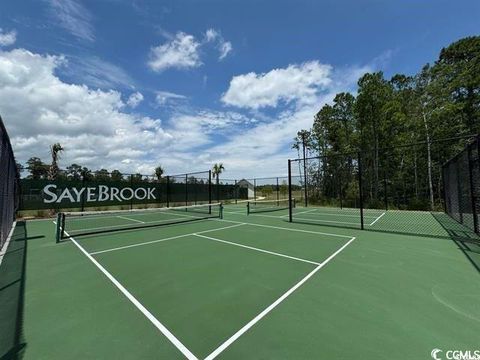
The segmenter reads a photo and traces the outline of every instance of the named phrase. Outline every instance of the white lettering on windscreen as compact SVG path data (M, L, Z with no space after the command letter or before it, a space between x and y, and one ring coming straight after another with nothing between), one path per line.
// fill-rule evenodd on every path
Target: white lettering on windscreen
M82 195L85 198L86 202L93 202L116 201L121 202L135 200L153 200L157 199L154 193L156 188L138 188L134 189L129 187L122 188L110 187L103 185L97 187L69 188L64 188L61 192L57 192L57 185L53 184L49 184L43 188L44 198L44 203L60 203L65 201L73 203L82 201Z

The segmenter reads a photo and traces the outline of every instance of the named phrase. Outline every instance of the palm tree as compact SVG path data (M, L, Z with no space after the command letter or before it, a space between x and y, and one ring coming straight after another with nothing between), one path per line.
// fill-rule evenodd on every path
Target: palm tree
M58 167L58 161L60 158L60 153L64 151L64 149L60 143L56 143L52 145L51 144L50 150L52 158L52 162L50 167L49 170L49 180L55 180L57 177L59 168Z
M225 168L222 163L215 163L212 169L212 174L214 179L216 179L217 197L217 201L219 201L219 177L221 173L225 170Z
M155 172L154 175L158 178L156 179L160 181L164 173L164 170L161 165L160 165L155 168Z

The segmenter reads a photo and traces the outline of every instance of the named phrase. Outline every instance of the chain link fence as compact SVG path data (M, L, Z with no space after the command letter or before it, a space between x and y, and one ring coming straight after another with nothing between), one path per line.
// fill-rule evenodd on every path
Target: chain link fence
M0 116L0 230L0 249L2 249L11 231L15 218L16 211L19 205L18 201L19 187L18 180L19 178L15 160L8 134Z

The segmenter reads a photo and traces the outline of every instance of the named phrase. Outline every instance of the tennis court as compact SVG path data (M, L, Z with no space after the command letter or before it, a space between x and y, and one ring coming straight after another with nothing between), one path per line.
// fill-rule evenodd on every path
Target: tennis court
M460 234L460 228L450 232L445 220L436 219L438 235L418 236L355 229L323 222L357 222L352 209L295 208L297 219L290 224L285 206L247 214L247 203L221 206L216 204L178 209L162 213L157 211L107 212L64 219L65 233L60 242L56 243L56 219L18 222L4 262L18 262L18 274L10 274L10 283L18 279L24 290L22 294L23 315L17 323L23 358L55 358L266 359L368 358L427 359L434 347L475 348L480 328L480 285L472 280L478 276L478 248L462 249L450 237L452 233ZM410 220L395 212L367 212L370 228L390 226ZM322 220L309 223L299 219Z

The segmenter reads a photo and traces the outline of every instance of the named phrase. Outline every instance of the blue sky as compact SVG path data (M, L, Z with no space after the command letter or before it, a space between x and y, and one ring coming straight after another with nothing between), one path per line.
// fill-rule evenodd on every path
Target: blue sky
M226 168L225 178L283 175L286 171L286 159L297 155L289 148L297 130L310 127L316 112L339 91L356 91L356 80L365 72L383 70L388 77L396 73L414 74L425 64L436 59L441 48L460 38L480 33L480 1L423 1L306 1L236 1L74 0L3 0L0 9L0 112L10 133L18 160L22 162L34 155L48 161L48 145L59 140L66 149L62 159L62 166L75 162L94 168L119 169L124 172L150 173L160 163L169 174L208 169L216 162L223 162Z

